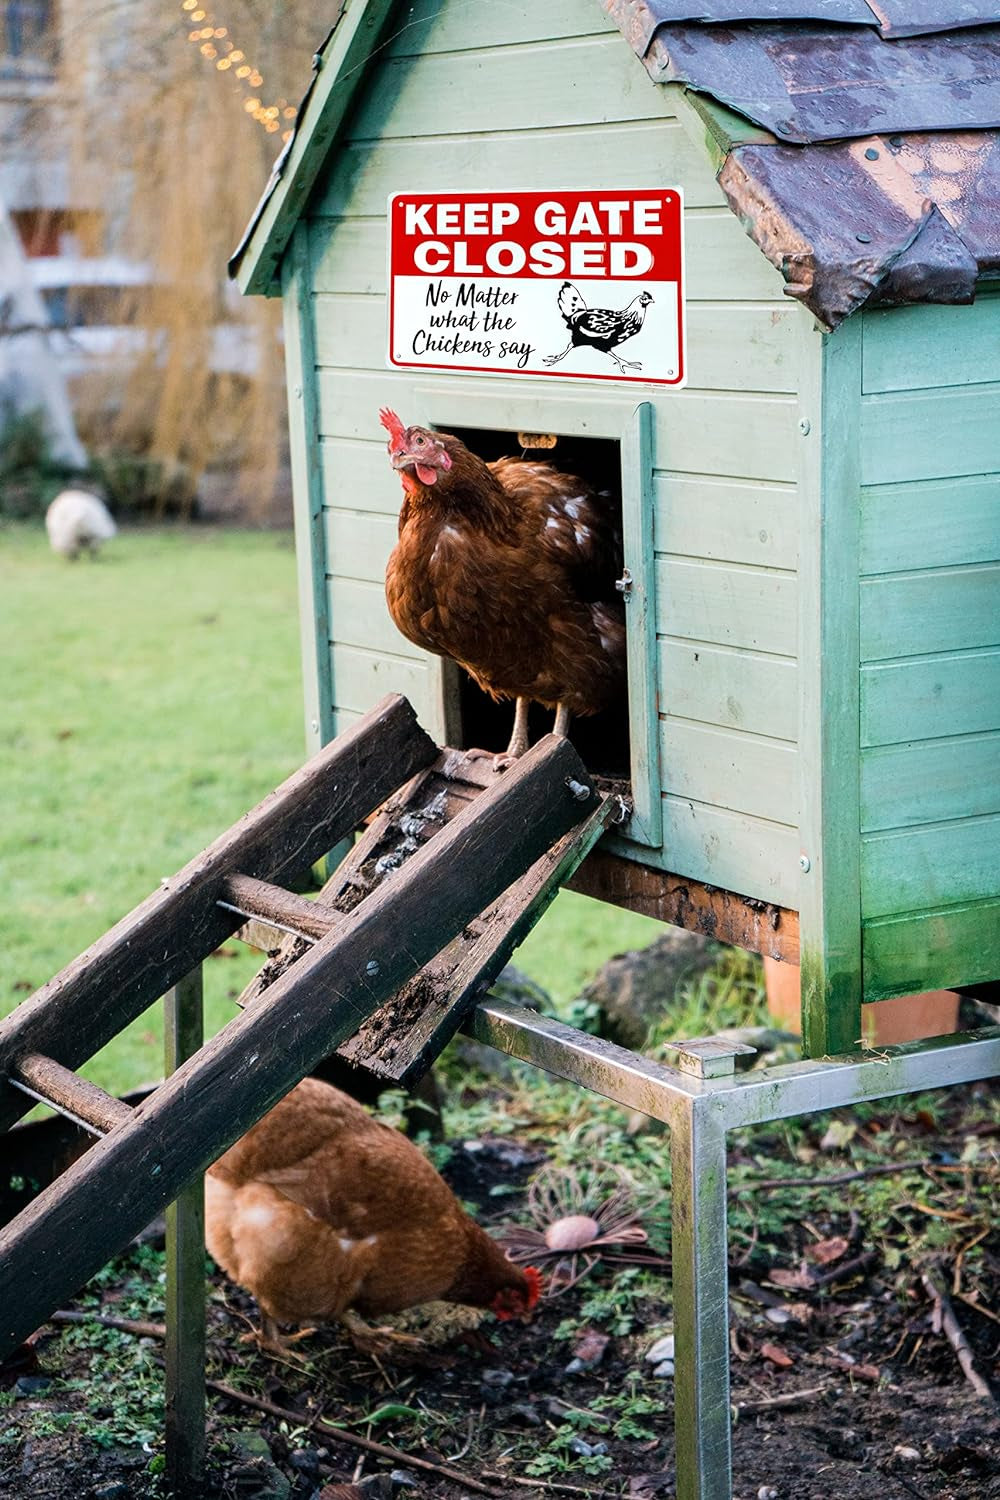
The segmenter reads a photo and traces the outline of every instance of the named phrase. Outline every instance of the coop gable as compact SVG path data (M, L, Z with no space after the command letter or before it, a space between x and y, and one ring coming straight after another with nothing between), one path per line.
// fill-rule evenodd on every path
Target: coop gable
M520 432L549 433L617 465L629 577L630 778L637 812L611 846L628 866L613 900L654 888L657 914L679 921L697 884L744 899L748 944L786 959L801 956L806 1047L815 1054L849 1048L860 1034L860 1001L993 977L1000 962L996 850L1000 841L1000 656L996 607L1000 480L1000 303L987 281L1000 262L991 91L971 84L1000 75L996 19L971 5L813 0L614 1L506 0L503 6L424 0L417 18L380 0L351 0L321 53L298 126L233 266L244 288L283 294L309 744L318 748L391 689L405 693L438 741L471 744L454 671L401 638L386 612L383 584L400 498L377 413L388 403L404 417L516 451ZM386 367L386 206L390 193L652 189L684 190L689 384L678 392L549 377L492 377ZM874 68L898 132L878 136L855 83ZM888 65L920 68L926 87L902 86ZM858 133L827 139L838 118Z

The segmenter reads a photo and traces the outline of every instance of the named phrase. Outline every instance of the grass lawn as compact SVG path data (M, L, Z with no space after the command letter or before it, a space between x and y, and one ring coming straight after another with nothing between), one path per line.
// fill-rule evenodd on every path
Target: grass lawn
M70 564L52 554L40 527L0 528L0 622L3 650L0 774L4 811L0 834L4 895L0 910L0 1016L71 960L299 765L304 756L294 554L290 535L204 528L127 530L97 560ZM560 1002L568 1001L609 954L653 939L658 924L565 892L520 950L518 962ZM162 1075L160 1015L157 1004L81 1071L115 1093ZM207 1025L215 1031L233 1015L231 995L239 992L260 961L234 942L205 965Z

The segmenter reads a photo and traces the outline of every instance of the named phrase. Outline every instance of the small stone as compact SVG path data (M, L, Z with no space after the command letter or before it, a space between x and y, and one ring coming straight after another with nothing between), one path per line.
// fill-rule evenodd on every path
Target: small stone
M520 1420L524 1425L532 1427L541 1427L543 1418L535 1407L527 1403L519 1403L509 1408L509 1418Z
M565 1366L564 1373L568 1375L578 1375L586 1372L587 1366L581 1358L575 1357Z
M779 1326L789 1323L791 1314L783 1308L779 1307L770 1307L765 1309L764 1316L771 1323Z
M93 1500L129 1500L130 1486L120 1481L113 1481L94 1489L93 1494Z
M672 1332L658 1339L649 1349L643 1357L646 1361L655 1365L667 1360L673 1360L675 1356L675 1337Z
M14 1388L16 1397L25 1397L39 1394L47 1389L51 1384L51 1378L46 1376L21 1376L16 1380Z
M772 1486L766 1485L762 1485L758 1488L756 1500L778 1500L778 1490Z
M584 1458L589 1458L595 1456L596 1451L595 1447L579 1436L574 1436L567 1445L570 1452Z
M317 1478L319 1471L319 1457L315 1450L310 1448L298 1448L291 1451L289 1455L289 1462L291 1466L308 1477Z
M416 1489L420 1488L420 1482L414 1474L401 1468L391 1470L390 1479L393 1487L397 1489Z
M491 1387L504 1389L514 1382L515 1378L513 1372L505 1368L499 1368L485 1372L482 1378L482 1384Z
M675 1365L672 1359L667 1359L662 1361L654 1367L653 1372L654 1378L668 1379L673 1377L675 1373Z
M894 1447L893 1456L901 1461L908 1463L919 1462L921 1457L920 1452L914 1448L906 1445L899 1444Z

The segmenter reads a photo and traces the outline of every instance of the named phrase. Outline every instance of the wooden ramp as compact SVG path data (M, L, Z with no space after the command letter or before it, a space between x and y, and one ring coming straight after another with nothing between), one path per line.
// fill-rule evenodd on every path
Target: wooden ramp
M618 809L600 796L570 742L549 736L501 776L485 761L438 749L420 728L406 699L391 697L365 716L0 1024L0 1129L5 1129L40 1099L86 1123L100 1139L0 1233L0 1359L10 1352L307 1073L332 1053L397 1083L418 1079ZM288 938L242 998L242 1012L135 1108L108 1096L73 1071L249 920L282 929ZM283 888L370 817L368 829L315 902Z

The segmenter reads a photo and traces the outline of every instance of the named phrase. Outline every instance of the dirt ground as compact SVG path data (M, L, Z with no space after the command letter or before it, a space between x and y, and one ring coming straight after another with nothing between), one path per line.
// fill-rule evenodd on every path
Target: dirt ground
M411 1493L452 1500L481 1495L530 1500L549 1494L656 1500L674 1495L673 1380L645 1357L670 1326L668 1264L658 1255L644 1266L603 1261L578 1283L542 1305L529 1326L488 1320L414 1359L371 1361L333 1330L322 1330L299 1346L309 1363L280 1360L238 1342L256 1314L250 1299L216 1277L209 1306L210 1378L243 1391L254 1405L210 1391L207 1497L257 1497L261 1500L380 1500ZM888 1263L884 1244L873 1245L846 1186L778 1246L731 1239L731 1358L736 1500L1000 1500L1000 1408L969 1385L950 1341L932 1327L932 1303L915 1269ZM48 1326L20 1366L6 1370L0 1453L0 1496L39 1500L126 1500L163 1495L162 1410L123 1416L124 1405L159 1383L163 1344L155 1334L102 1329L88 1342L82 1325ZM537 1141L508 1136L454 1145L444 1170L458 1193L495 1226L516 1216L516 1191L541 1164ZM106 1317L155 1317L162 1301L155 1241L107 1270L78 1306ZM953 1301L978 1371L1000 1392L1000 1317L975 1299ZM920 1155L953 1161L963 1090L954 1090L939 1138L921 1126ZM995 1218L980 1268L1000 1270ZM947 1262L946 1290L963 1285L952 1256ZM324 1415L356 1440L310 1425Z

